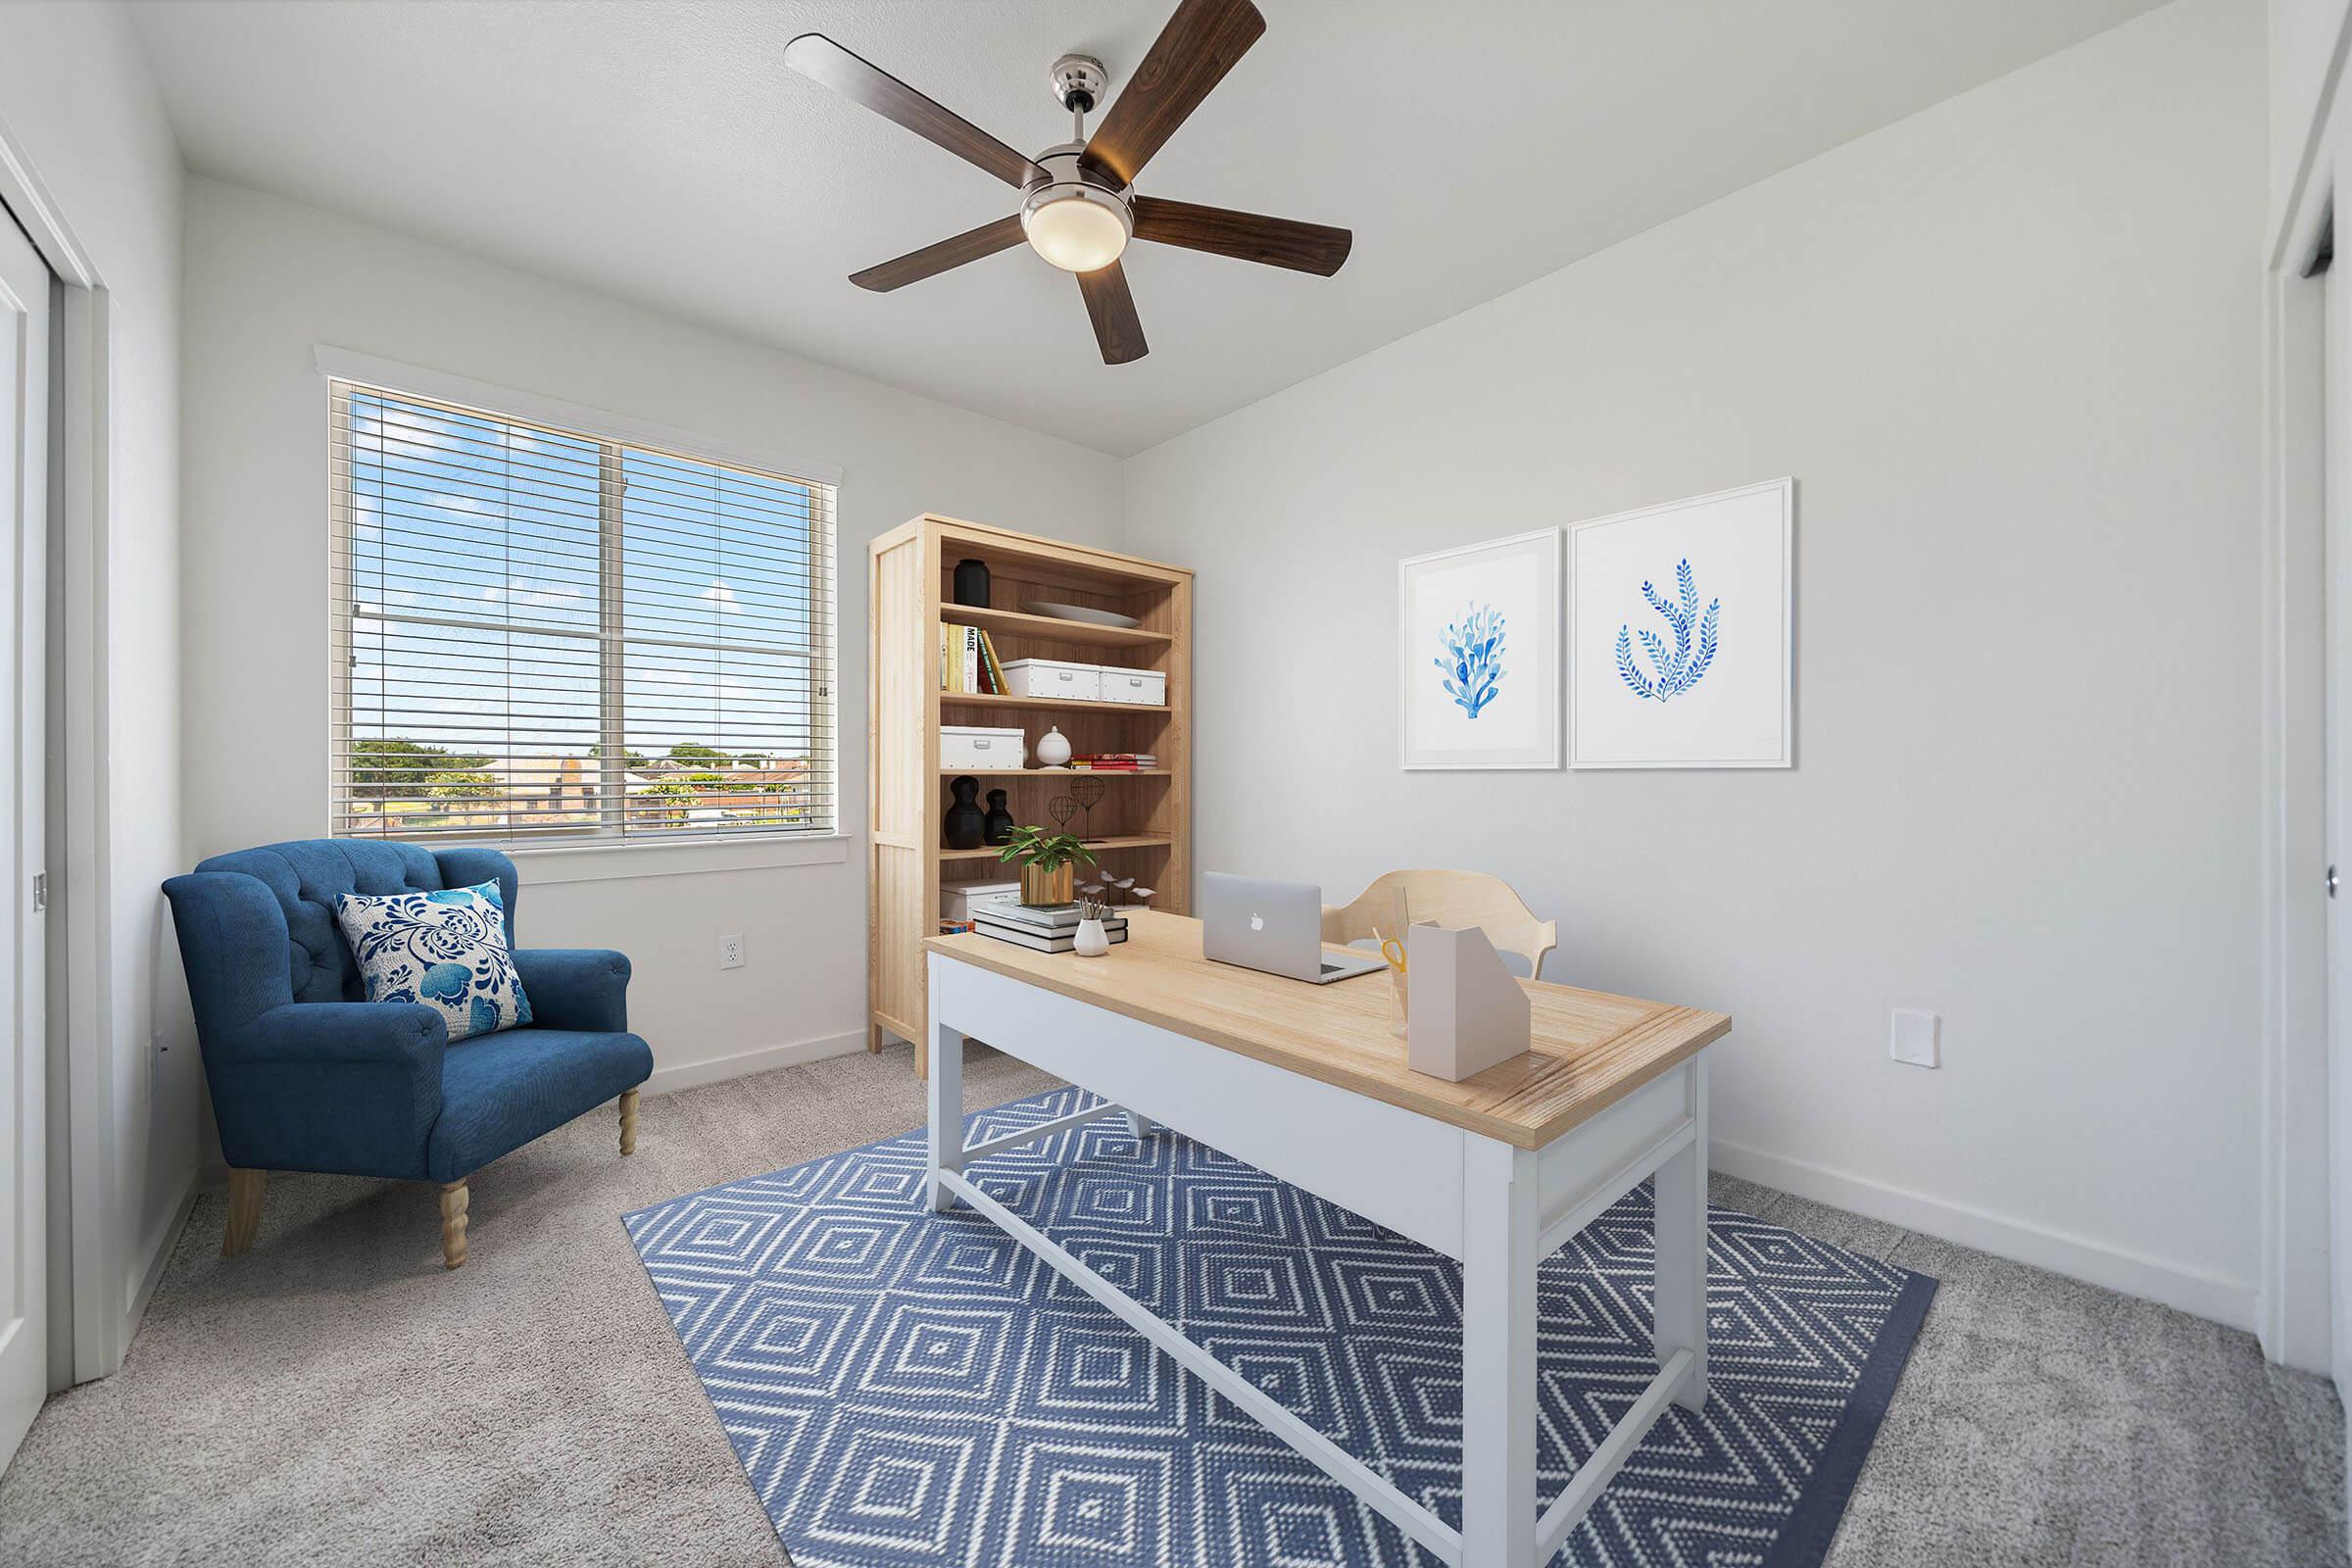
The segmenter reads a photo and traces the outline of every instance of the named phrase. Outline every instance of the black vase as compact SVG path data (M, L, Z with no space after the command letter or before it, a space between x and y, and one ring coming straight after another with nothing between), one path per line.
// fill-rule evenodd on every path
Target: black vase
M952 780L951 785L954 800L944 815L943 828L946 847L952 850L969 850L982 848L986 819L976 800L980 781L965 774Z
M1000 846L1008 842L1017 824L1006 808L1007 792L1002 788L988 791L988 808L984 819L984 842L990 846Z
M990 607L991 579L986 562L974 559L965 559L957 563L954 570L953 598L956 605L983 609Z

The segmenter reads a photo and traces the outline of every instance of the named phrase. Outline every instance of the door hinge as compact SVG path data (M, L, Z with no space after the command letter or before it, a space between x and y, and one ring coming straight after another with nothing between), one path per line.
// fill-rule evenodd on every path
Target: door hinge
M31 884L32 910L37 913L46 911L48 904L48 877L46 871L34 874Z

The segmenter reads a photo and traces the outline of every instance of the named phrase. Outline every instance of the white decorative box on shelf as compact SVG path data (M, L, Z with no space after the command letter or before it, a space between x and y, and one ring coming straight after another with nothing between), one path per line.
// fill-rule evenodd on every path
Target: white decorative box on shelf
M1026 763L1026 747L1023 729L941 725L940 730L940 764L942 768L997 769L1025 767Z
M1113 703L1159 705L1165 702L1165 676L1163 672L1105 665L1099 668L1102 700Z
M1010 694L1029 697L1080 700L1100 700L1102 696L1099 665L1035 659L1008 661L1003 666Z

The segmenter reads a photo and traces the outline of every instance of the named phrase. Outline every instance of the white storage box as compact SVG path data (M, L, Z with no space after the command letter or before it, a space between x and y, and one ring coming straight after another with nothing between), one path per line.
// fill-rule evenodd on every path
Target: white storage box
M944 920L965 922L972 919L972 904L1008 895L1018 896L1021 884L1016 880L946 884L941 887L941 916Z
M1165 676L1163 672L1104 665L1099 668L1101 698L1106 702L1156 705L1165 703Z
M1018 728L966 727L942 725L940 731L940 767L944 768L995 769L1026 767L1025 732Z
M1007 662L1003 666L1011 694L1030 697L1073 699L1093 701L1102 699L1101 672L1097 665L1034 659Z

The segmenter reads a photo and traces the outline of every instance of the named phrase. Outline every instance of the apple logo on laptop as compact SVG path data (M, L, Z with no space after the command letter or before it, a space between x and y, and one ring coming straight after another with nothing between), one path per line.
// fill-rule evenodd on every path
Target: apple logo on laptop
M1253 912L1250 920L1250 927L1254 932L1261 932L1264 928L1264 922L1261 914Z

